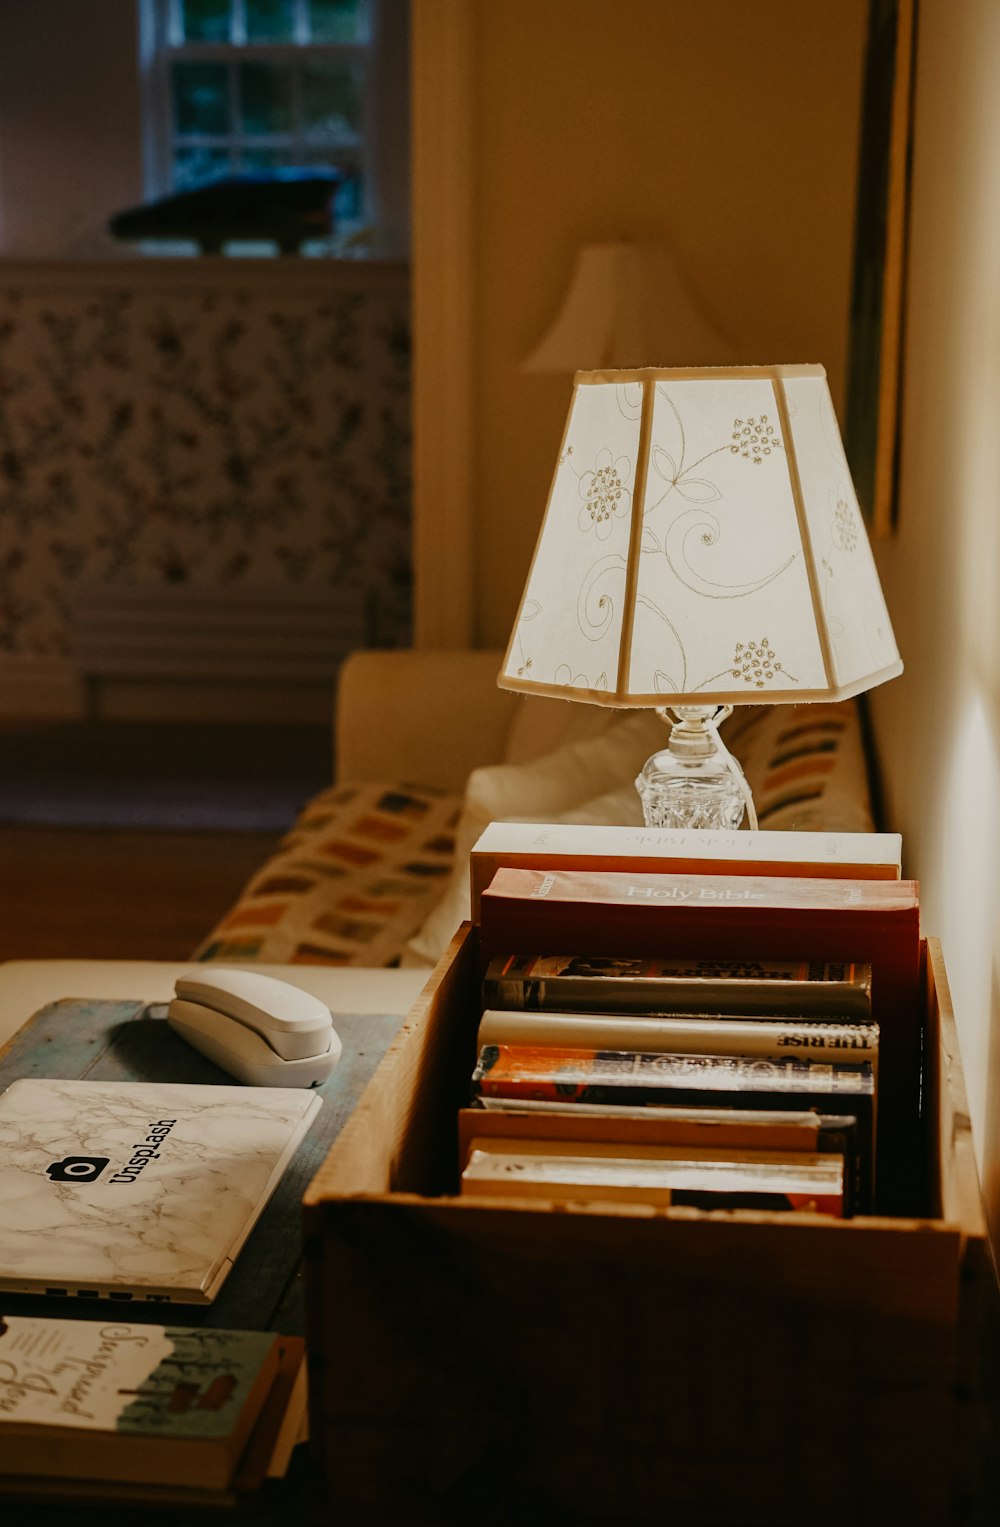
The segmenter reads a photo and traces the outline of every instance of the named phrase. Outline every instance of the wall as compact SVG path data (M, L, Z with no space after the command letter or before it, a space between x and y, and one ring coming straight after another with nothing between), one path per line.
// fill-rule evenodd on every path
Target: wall
M911 250L899 529L892 540L877 545L881 574L906 673L871 695L891 825L903 832L907 872L921 879L924 930L941 936L957 1013L973 1123L994 1244L1000 1244L1000 668L1000 280L1000 193L995 146L1000 137L1000 9L993 0L921 0L918 43Z
M865 12L864 0L772 0L764 11L741 0L616 0L493 0L465 6L471 33L471 224L467 238L473 277L469 329L473 351L473 644L505 644L544 506L569 396L569 377L527 376L519 365L555 314L579 245L617 237L668 241L715 323L735 340L740 361L823 361L839 403L843 386L853 224L853 194ZM451 216L441 184L416 210L417 224ZM427 331L418 341L417 366L431 373L439 335ZM457 0L432 0L436 11L463 11ZM702 357L656 355L650 363L688 362ZM443 432L456 428L454 410L436 426Z
M13 256L64 255L81 257L113 251L117 247L106 233L107 216L142 200L142 156L135 0L10 0L0 7L0 253Z

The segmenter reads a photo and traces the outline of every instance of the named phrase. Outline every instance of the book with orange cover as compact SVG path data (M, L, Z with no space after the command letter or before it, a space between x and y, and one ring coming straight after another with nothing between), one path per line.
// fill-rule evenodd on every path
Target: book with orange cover
M880 1026L879 1158L884 1208L902 1213L919 1192L921 1160L919 1123L921 1042L919 898L917 882L741 876L686 876L553 870L500 869L483 895L480 936L481 976L493 958L514 953L572 951L581 955L675 957L690 959L785 960L867 962L871 965L872 1021Z

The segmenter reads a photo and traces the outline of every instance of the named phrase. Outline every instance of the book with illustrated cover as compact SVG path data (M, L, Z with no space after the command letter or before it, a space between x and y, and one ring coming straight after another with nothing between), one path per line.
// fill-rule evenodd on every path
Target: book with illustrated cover
M695 1091L704 1102L716 1094L788 1097L870 1099L875 1095L871 1063L818 1063L796 1057L771 1060L725 1055L650 1053L613 1050L502 1045L488 1045L481 1050L473 1076L473 1091L514 1097L520 1089L527 1096L562 1098L568 1101L661 1101L678 1092Z
M741 1155L716 1149L530 1140L473 1139L461 1181L461 1193L492 1197L542 1197L555 1199L624 1201L666 1207L684 1204L695 1207L795 1210L844 1217L844 1163L841 1156L792 1151Z
M671 829L662 827L492 821L486 826L469 855L473 922L479 921L480 897L499 868L569 869L692 874L745 874L858 879L900 879L901 869L901 835L892 833L824 832Z
M628 1013L687 1013L785 1017L833 1017L867 1023L871 1017L871 969L868 963L791 960L688 958L634 958L597 955L516 955L501 956L490 963L483 982L483 1005L487 1008Z
M744 1156L786 1151L838 1155L844 1162L844 1215L869 1211L870 1199L866 1183L861 1180L857 1121L853 1115L825 1115L810 1111L794 1112L646 1106L608 1106L481 1098L477 1105L460 1110L458 1120L458 1158L460 1169L466 1164L474 1141L518 1142L528 1140L589 1145L693 1147Z
M877 1025L773 1019L747 1019L716 1015L641 1015L489 1009L481 1016L477 1045L506 1044L562 1048L622 1050L655 1053L737 1055L776 1059L792 1054L827 1061L867 1061L877 1068L878 1032Z
M667 1104L692 1108L705 1105L735 1109L815 1110L830 1114L848 1114L857 1119L861 1181L874 1187L875 1084L871 1063L843 1064L816 1063L797 1058L774 1061L723 1056L681 1055L494 1045L481 1049L472 1078L473 1097L516 1100L611 1105Z
M281 1369L283 1339L273 1333L135 1324L110 1319L90 1320L4 1316L0 1322L0 1470L5 1485L12 1478L57 1479L205 1491L223 1491L232 1480Z
M483 895L479 953L481 979L494 958L524 951L544 954L569 950L584 956L700 960L724 957L737 960L867 963L871 966L871 1021L879 1025L879 1143L880 1207L889 1213L912 1201L919 1188L922 1010L920 975L921 950L917 882L741 876L690 876L500 869Z

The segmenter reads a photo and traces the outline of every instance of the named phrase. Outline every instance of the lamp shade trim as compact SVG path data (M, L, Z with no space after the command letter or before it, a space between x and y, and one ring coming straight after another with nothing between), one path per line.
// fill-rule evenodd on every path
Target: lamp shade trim
M783 379L777 376L772 383L777 411L787 443L786 457L792 494L801 538L806 552L805 562L816 627L820 642L827 681L832 690L836 687L835 670L813 555L809 523L805 508L794 437L789 415L788 402Z
M620 640L616 688L618 693L627 688L631 654L639 565L643 535L643 513L632 512L627 556L622 635ZM639 437L633 501L641 505L645 499L650 453L654 396L653 383L645 382L642 387ZM586 602L586 584L580 594L585 610Z
M829 703L850 699L898 676L903 672L903 662L899 659L892 665L853 684L837 688L776 692L765 687L759 690L733 690L713 689L710 693L693 691L683 694L661 692L621 695L610 689L516 679L512 680L501 672L497 680L498 687L541 697L596 704L615 709L659 709L691 704L739 705Z
M603 385L611 383L636 387L643 385L647 380L671 382L684 381L768 380L791 378L826 378L826 369L822 364L791 364L751 366L687 367L650 367L628 370L612 368L576 371L573 386Z

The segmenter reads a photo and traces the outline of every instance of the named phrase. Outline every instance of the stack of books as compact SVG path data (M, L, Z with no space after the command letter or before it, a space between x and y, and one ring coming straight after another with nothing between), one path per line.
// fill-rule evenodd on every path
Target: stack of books
M0 1325L0 1498L188 1507L227 1506L258 1498L268 1479L283 1477L306 1428L306 1384L303 1340L270 1333L136 1324L106 1318L90 1320L3 1316Z
M463 1194L627 1201L658 1205L798 1211L842 1217L884 1208L901 1194L901 1144L918 1119L919 1051L912 1053L911 1038L918 1035L919 923L916 887L913 882L623 873L499 868L481 896L483 987L471 1105L459 1118ZM888 1187L876 1200L876 1164L889 1155Z

